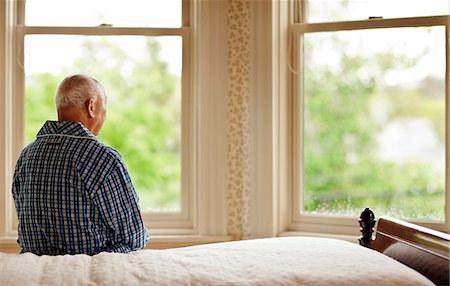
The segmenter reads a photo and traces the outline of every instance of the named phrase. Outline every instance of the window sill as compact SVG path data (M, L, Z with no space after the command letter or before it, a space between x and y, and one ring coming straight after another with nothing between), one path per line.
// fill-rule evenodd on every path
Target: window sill
M195 235L152 235L145 249L165 249L170 248L191 246L195 245L229 241L232 239L228 236L217 236ZM12 236L5 237L0 237L0 252L9 253L18 253L20 250L19 246L17 243L17 238Z
M9 236L5 237L0 237L0 252L9 253L19 253L20 249L18 244L17 241L17 237Z

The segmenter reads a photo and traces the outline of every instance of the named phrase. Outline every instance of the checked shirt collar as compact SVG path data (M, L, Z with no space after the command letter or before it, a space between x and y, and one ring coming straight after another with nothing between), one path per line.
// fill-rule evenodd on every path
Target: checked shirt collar
M95 136L80 122L55 121L47 121L43 126L38 133L36 137L39 138L52 137L56 136L57 137L68 137L84 139L90 139L97 140Z

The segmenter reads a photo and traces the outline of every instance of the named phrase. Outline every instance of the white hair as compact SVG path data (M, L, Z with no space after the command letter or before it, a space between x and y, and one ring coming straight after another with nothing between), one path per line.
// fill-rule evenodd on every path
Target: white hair
M95 79L89 76L84 75L80 74L76 74L67 77L61 82L56 92L55 101L57 109L69 107L82 108L87 100L92 99L95 101L97 100L99 96L102 97L102 101L104 106L106 105L106 94L104 89L102 85Z

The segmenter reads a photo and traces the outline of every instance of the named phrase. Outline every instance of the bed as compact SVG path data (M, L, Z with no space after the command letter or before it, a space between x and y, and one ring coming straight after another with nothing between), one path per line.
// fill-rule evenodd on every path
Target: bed
M374 217L369 214L361 215L360 221L362 232L360 242L362 246L342 240L313 237L289 237L267 238L217 243L164 250L142 250L126 254L110 253L101 253L95 256L79 255L49 256L37 256L33 254L12 254L0 253L0 285L397 285L448 285L450 235L423 228L397 220L386 217L379 218L375 240L372 236Z

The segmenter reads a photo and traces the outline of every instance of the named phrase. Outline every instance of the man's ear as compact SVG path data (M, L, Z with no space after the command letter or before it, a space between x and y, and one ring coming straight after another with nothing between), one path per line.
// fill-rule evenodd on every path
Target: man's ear
M85 104L86 104L86 108L88 115L90 118L94 118L95 116L95 103L93 99L88 99L90 100L87 100Z

